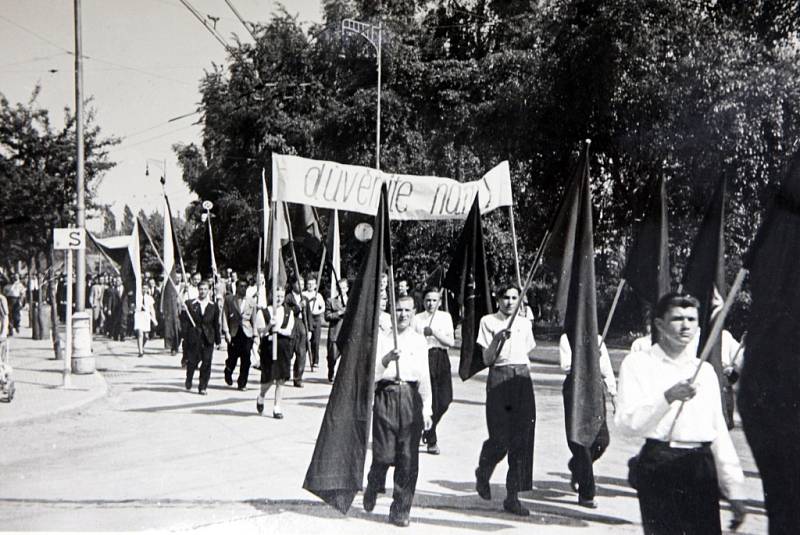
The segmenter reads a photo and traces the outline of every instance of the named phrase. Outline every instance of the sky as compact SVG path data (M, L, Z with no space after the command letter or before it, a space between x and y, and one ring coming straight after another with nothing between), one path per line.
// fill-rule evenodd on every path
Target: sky
M105 174L97 189L97 201L110 204L119 224L126 203L136 212L161 210L161 162L166 161L166 187L173 209L182 208L195 198L183 182L172 145L201 142L201 127L198 123L199 80L212 63L225 64L226 50L179 0L82 0L82 39L84 62L84 94L93 99L90 104L102 133L122 138L121 143L110 150L110 159L118 164ZM0 92L12 103L27 102L37 84L42 85L37 104L49 110L53 126L63 126L64 108L74 109L74 0L0 0ZM187 0L203 16L219 17L215 27L227 42L233 44L233 33L246 42L252 39L224 0ZM229 0L247 22L266 22L281 4L272 0ZM285 0L282 5L300 21L319 22L322 17L322 0ZM87 227L95 230L102 227L102 221L87 221ZM148 163L151 175L144 176Z

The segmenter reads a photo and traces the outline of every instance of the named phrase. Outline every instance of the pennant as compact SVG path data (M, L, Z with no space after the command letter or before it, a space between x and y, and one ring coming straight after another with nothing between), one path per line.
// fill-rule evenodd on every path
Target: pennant
M338 210L334 209L329 223L326 244L326 254L325 265L330 271L330 298L332 301L338 297L339 293L338 284L341 275L341 251L339 225Z
M486 367L483 360L482 348L476 341L481 318L493 311L478 200L475 199L457 243L453 259L442 284L455 295L455 304L452 308L451 313L455 322L462 322L462 343L460 351L459 376L465 381Z
M391 264L391 258L386 186L381 187L381 198L375 219L373 236L369 251L363 262L350 294L350 302L343 319L337 343L341 353L341 359L310 464L302 487L311 492L344 514L349 510L355 495L362 487L374 391L375 354L377 347L380 297L379 288L381 276Z
M668 242L668 221L666 187L663 177L657 177L649 189L643 217L635 229L632 243L628 253L627 263L621 275L642 301L653 307L661 296L669 292L671 287Z
M597 322L591 189L589 176L588 147L579 167L580 178L574 191L575 198L566 203L575 211L563 219L575 226L558 234L567 237L574 246L573 250L565 250L563 262L570 265L562 268L562 273L569 273L569 279L559 281L559 288L567 288L564 328L572 350L571 372L573 384L569 404L564 408L571 416L567 432L568 440L590 447L596 438L605 419L605 410L602 378L599 363L598 329Z

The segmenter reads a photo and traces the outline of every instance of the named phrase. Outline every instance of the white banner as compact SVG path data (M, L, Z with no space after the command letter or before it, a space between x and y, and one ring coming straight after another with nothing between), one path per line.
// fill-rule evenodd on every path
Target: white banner
M478 193L481 213L486 213L501 206L511 206L512 200L509 166L507 161L502 162L488 172L479 180L471 182L460 182L447 178L392 174L365 167L272 153L273 180L277 180L276 200L327 208L370 214L377 213L381 183L387 182L390 219L399 220L465 219Z

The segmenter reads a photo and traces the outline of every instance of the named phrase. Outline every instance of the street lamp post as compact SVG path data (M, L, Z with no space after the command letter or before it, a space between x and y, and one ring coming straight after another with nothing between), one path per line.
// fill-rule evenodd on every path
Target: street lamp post
M357 34L364 38L375 49L377 58L377 96L376 119L376 148L375 165L376 169L380 170L380 135L381 113L381 73L382 27L382 23L380 20L377 26L372 24L358 21L351 19L343 19L341 31L343 36L348 32Z

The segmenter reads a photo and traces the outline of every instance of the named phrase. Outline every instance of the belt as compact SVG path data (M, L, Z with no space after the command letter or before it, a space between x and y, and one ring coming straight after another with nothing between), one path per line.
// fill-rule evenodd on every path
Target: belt
M650 445L655 445L664 446L675 449L705 449L710 447L711 442L692 441L665 441L649 438L645 442Z
M418 383L417 381L393 380L386 379L382 379L376 383L376 392L392 386L404 385L408 385L413 387L417 387Z

